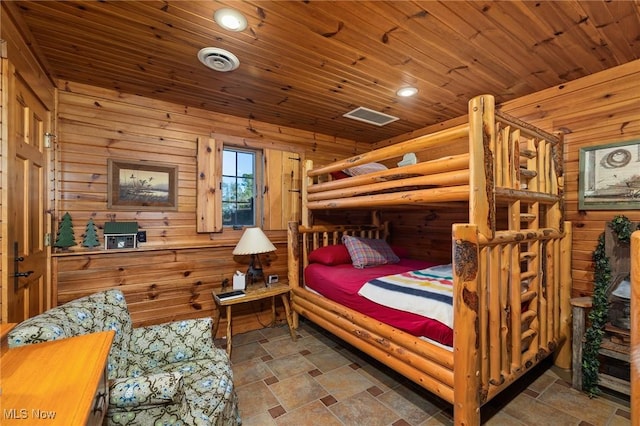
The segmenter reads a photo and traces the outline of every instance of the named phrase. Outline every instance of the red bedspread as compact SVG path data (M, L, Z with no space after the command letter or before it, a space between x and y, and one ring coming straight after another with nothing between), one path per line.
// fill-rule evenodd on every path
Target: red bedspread
M315 263L310 264L305 270L305 280L307 287L336 302L415 336L423 336L448 346L453 346L453 330L436 320L411 313L389 308L378 304L358 295L359 290L365 282L378 277L427 268L437 265L429 262L406 259L401 259L400 263L360 269L356 269L350 264L331 266Z

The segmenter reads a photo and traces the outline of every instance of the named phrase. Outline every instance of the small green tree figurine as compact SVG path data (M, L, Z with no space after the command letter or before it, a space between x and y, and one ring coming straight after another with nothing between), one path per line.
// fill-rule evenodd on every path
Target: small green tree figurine
M100 242L98 240L98 236L97 232L96 227L91 217L87 224L82 244L82 246L92 248L100 245Z
M71 217L67 211L63 216L59 226L56 242L55 242L54 246L64 249L76 245L74 237L73 227Z

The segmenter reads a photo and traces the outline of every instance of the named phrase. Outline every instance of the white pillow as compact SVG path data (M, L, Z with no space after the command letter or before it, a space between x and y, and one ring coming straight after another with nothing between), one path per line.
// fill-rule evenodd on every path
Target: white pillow
M412 165L417 163L417 158L415 154L416 153L406 153L408 154L404 154L403 159L399 162L397 163L398 167L409 165Z
M369 163L357 166L342 170L347 174L351 176L356 176L380 171L389 169L385 165L378 163Z

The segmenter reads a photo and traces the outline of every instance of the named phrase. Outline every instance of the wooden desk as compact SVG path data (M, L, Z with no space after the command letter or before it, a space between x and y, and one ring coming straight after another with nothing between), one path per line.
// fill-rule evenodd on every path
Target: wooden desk
M289 303L289 298L290 288L286 280L276 283L270 284L268 288L260 284L254 284L248 287L245 291L246 295L239 298L227 300L219 300L218 294L230 291L232 289L218 290L213 292L213 296L217 307L214 317L214 321L213 332L215 337L219 323L221 307L226 307L227 327L226 338L227 336L227 353L231 355L232 339L232 306L240 304L264 299L268 298L272 298L272 324L274 324L276 319L275 300L275 296L280 295L285 309L285 313L292 340L296 341L296 334L293 328L292 315Z
M107 409L108 395L106 364L114 334L113 330L37 344L33 344L10 349L0 358L0 408L0 423L22 425L101 425Z
M8 350L8 333L18 324L14 323L4 323L0 325L0 357Z

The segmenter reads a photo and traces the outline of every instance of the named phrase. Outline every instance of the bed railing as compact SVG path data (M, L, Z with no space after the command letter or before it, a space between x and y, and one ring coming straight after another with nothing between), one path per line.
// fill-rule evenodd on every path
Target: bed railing
M470 100L468 122L451 128L378 149L316 168L310 161L305 162L306 183L303 187L303 218L308 217L309 210L415 206L464 201L469 203L469 223L476 224L484 239L492 240L499 230L515 231L545 227L562 229L562 138L543 131L518 119L496 110L493 96L483 95ZM383 162L389 169L332 181L330 173L373 162ZM509 226L497 223L496 209L508 203ZM416 153L417 163L412 165L396 166L397 161L410 152ZM451 154L434 158L431 152Z
M476 225L467 224L453 225L454 301L454 359L456 380L464 381L472 389L482 389L482 393L488 401L530 368L560 347L562 351L557 354L557 364L564 368L570 368L571 355L569 348L571 320L570 311L571 283L570 269L571 253L571 225L566 223L563 232L512 232L508 239L505 234L498 240L482 241ZM466 397L458 395L459 398L475 398L475 392L470 390ZM528 251L520 250L523 245L528 245Z
M348 226L348 225L330 228L321 226L315 226L309 229L310 232L303 232L302 236L302 240L306 247L303 253L307 254L317 248L329 245L342 244L342 236L355 236L363 238L380 239L387 239L388 235L388 222L381 225L359 226ZM303 267L308 266L308 257L303 258Z

